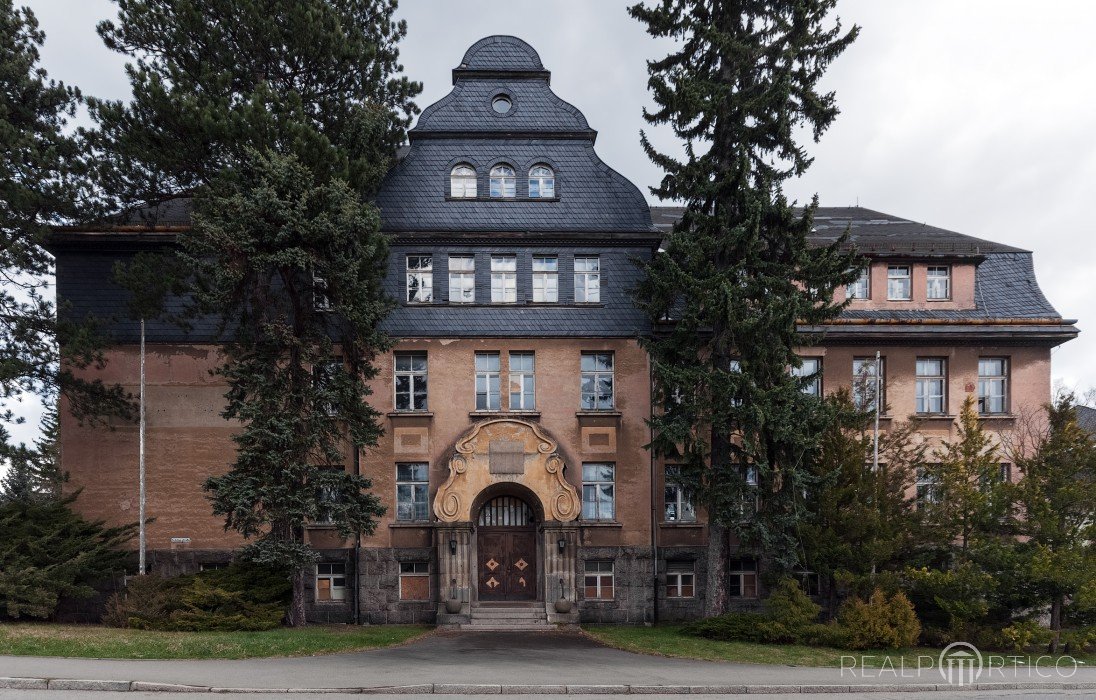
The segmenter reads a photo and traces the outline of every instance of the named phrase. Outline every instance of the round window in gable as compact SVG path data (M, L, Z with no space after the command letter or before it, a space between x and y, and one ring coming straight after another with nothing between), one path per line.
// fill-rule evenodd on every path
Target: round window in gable
M492 107L495 112L499 114L507 114L512 108L512 102L508 95L501 94L494 97L492 101Z

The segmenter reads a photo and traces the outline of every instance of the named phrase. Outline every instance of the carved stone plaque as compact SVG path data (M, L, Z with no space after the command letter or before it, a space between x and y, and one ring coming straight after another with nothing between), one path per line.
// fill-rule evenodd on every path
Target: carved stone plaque
M492 440L489 444L489 470L491 474L524 474L524 444L518 441L500 440Z

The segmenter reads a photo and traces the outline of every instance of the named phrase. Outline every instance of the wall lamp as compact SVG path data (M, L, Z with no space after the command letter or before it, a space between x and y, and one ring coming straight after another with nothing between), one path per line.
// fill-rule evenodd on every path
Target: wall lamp
M455 555L457 552L457 539L449 539L449 550L451 555Z
M565 538L559 538L557 542L558 549L561 553L565 551L567 542Z

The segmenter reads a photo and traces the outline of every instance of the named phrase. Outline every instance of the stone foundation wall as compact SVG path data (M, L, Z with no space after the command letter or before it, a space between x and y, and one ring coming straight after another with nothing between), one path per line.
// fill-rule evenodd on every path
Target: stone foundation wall
M658 565L659 582L658 591L658 622L670 622L691 620L703 617L706 600L707 558L707 546L679 546L677 547L660 547ZM666 579L667 565L669 561L678 562L692 562L694 577L694 596L689 598L666 597Z
M359 591L360 598L361 622L371 624L433 624L436 620L438 602L438 564L434 547L414 547L410 548L362 548L360 559L361 574ZM420 601L400 600L400 562L429 562L430 594L428 600Z
M654 573L650 547L602 547L579 547L576 577L579 589L577 596L581 621L592 623L641 624L653 621L653 608L652 585ZM614 600L598 600L586 599L584 593L584 574L586 561L613 561ZM558 591L551 591L551 599L558 597Z

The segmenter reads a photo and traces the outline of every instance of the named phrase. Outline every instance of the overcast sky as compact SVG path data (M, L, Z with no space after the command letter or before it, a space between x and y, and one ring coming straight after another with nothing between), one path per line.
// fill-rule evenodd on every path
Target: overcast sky
M1096 311L1096 258L1091 219L1096 189L1096 62L1096 2L1059 0L1038 4L1006 0L840 0L837 13L845 24L862 26L861 38L831 67L824 83L836 92L842 115L812 151L817 160L805 178L788 189L801 202L817 192L823 205L859 205L945 228L1033 250L1041 288L1059 311L1086 331ZM408 75L425 83L420 108L442 98L451 88L451 71L471 44L487 34L515 34L533 45L552 74L553 90L583 111L598 132L597 149L602 159L646 190L662 175L640 151L641 108L648 103L645 60L665 52L626 12L627 3L610 0L459 0L401 0L400 15L408 20L409 32L401 53ZM96 22L116 14L109 0L22 0L34 10L47 34L42 61L51 75L98 97L129 98L122 57L105 50L94 29ZM1054 351L1054 380L1082 390L1096 385L1096 335L1086 334ZM659 143L672 143L669 134L656 134Z

